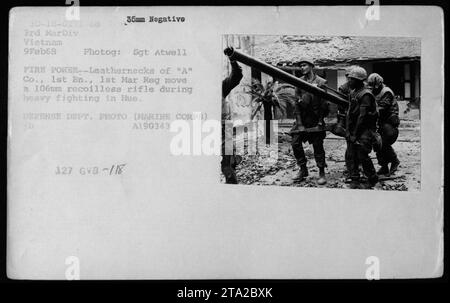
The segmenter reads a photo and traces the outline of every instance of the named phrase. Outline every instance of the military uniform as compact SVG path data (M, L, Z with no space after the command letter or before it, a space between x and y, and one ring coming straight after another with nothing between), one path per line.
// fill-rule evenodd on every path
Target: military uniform
M398 127L400 122L399 119L399 108L394 96L394 94L390 88L382 84L382 88L378 92L375 97L379 110L378 131L382 139L382 145L381 150L377 153L377 157L379 165L386 168L390 162L393 166L398 165L399 161L395 152L391 145L396 142L399 134Z
M226 183L233 184L237 184L237 179L235 169L239 159L234 153L234 151L232 155L227 155L225 152L225 141L227 137L229 141L233 136L232 131L226 133L225 125L225 121L231 120L231 113L230 106L225 98L231 91L234 88L238 85L243 77L242 69L237 62L233 61L231 63L232 70L231 73L228 77L223 80L222 85L222 153L221 170L225 177Z
M339 125L344 129L346 129L346 110L343 106L339 106L338 109L338 125ZM347 96L347 100L349 98L351 91L351 90L347 81L343 85L339 86L338 91ZM348 154L348 147L345 153L345 161L346 171L343 173L348 177L350 173L349 167L352 165L350 163L351 159Z
M298 103L296 102L294 114L300 116L301 120L302 126L306 128L310 128L319 126L323 126L323 119L328 113L328 103L317 96L303 90L297 88L296 93L299 97ZM303 142L308 142L313 145L315 161L319 168L323 168L326 166L325 159L325 151L323 145L323 141L326 136L326 131L310 132L293 133L292 138L292 147L298 166L306 166L307 161L303 147ZM304 76L299 78L309 83L319 86L326 84L326 80L314 74L313 80L309 80ZM297 130L299 126L297 120L294 124L293 130Z
M366 175L370 184L375 184L378 179L373 163L369 155L376 142L376 123L378 115L377 106L373 95L370 90L363 86L355 91L351 92L349 99L350 101L346 116L347 136L348 169L349 169L352 181L359 181L359 166L361 163L365 175Z

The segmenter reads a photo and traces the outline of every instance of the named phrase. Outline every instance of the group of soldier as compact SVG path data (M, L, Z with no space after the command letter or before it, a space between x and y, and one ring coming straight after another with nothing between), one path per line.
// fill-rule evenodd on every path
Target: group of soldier
M393 175L397 170L400 163L392 145L398 138L398 127L400 123L398 106L393 91L385 85L382 77L376 73L367 76L366 70L359 66L352 66L346 73L347 82L339 87L339 91L348 99L348 108L339 110L345 113L339 124L346 130L344 134L347 144L345 155L346 173L350 188L372 188L379 181L379 175ZM323 141L326 135L324 119L328 114L328 103L318 96L297 88L298 101L296 102L295 113L296 120L291 131L292 137L292 146L295 158L300 169L294 180L303 181L308 175L307 163L302 143L308 141L313 147L315 160L319 170L318 185L326 184L325 169L325 151L323 145ZM309 59L303 59L299 63L302 75L301 79L311 84L326 88L326 80L314 73L314 62ZM380 169L376 171L370 155L373 149L376 153ZM365 177L360 175L360 167L362 167ZM314 129L315 130L308 133L307 129Z
M400 163L392 145L397 140L398 134L398 127L400 123L398 106L393 91L385 85L382 77L377 72L367 76L366 70L359 66L352 66L346 73L346 83L339 87L340 94L348 100L348 107L339 109L338 117L340 117L338 124L341 128L347 144L345 155L345 168L346 182L349 188L373 188L379 180L379 175L393 175L397 170ZM325 172L326 164L325 157L324 140L326 136L326 127L324 118L329 114L329 103L318 95L296 88L295 119L294 125L290 132L292 139L292 148L299 170L297 175L293 179L297 182L303 181L308 175L307 160L303 147L303 143L307 142L313 146L313 151L316 164L319 169L318 185L324 185L327 181ZM300 79L316 86L328 89L326 85L327 81L319 76L314 71L314 62L310 59L302 59L299 63L300 70L302 75ZM231 62L232 72L228 78L224 80L222 87L224 99L234 86L238 85L242 77L242 71L237 62ZM222 162L222 171L226 178L226 183L237 183L235 170L236 162L236 157L223 155ZM380 169L376 171L370 155L373 149L376 153ZM361 176L360 167L361 167L365 176ZM223 108L222 113L229 112ZM221 119L227 119L223 115Z

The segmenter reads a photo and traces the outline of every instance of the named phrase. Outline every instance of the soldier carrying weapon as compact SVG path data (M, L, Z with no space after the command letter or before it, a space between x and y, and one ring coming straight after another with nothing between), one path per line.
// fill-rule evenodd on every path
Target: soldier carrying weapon
M399 116L399 108L394 96L394 94L392 90L384 84L383 78L378 73L372 73L368 78L368 84L371 88L378 106L379 112L378 131L382 139L382 145L381 149L377 154L378 163L381 167L378 172L378 175L388 175L392 174L397 170L400 163L392 145L397 139L399 134L398 127L400 123ZM391 165L390 170L388 166L389 162Z
M378 177L369 154L372 150L377 148L376 124L378 116L378 111L374 96L370 90L365 87L364 81L367 77L367 73L364 68L357 66L352 68L347 77L349 87L351 90L349 107L347 113L346 129L347 149L349 160L349 168L351 176L351 183L350 188L372 188L378 181ZM361 163L364 173L368 180L367 184L363 184L360 179L359 166Z
M225 152L225 140L232 140L233 134L226 133L225 128L225 121L231 120L231 111L228 103L225 99L231 91L234 88L238 85L243 77L242 69L236 61L230 59L230 63L232 68L231 73L228 77L223 80L222 85L222 154L221 169L226 179L226 183L231 184L237 184L237 179L235 170L237 165L240 161L240 156L235 155L233 150L233 155L227 155Z
M346 129L346 114L347 108L343 107L344 106L339 106L338 109L338 124L342 129ZM351 166L350 162L351 160L348 154L348 149L346 149L345 154L345 168L344 173L343 173L346 178L346 183L351 182L350 173L350 168ZM345 83L338 87L339 92L346 96L347 100L348 99L351 92L348 81L345 82ZM350 70L355 66L352 66L346 70L345 76L348 77Z
M319 185L326 183L325 174L325 152L323 146L323 140L326 135L326 126L323 119L328 115L328 104L325 100L332 102L338 106L347 107L349 103L343 94L332 90L325 86L326 80L316 75L313 70L314 64L311 60L302 60L300 66L303 76L299 78L266 63L239 52L231 48L228 48L223 51L231 60L235 60L259 70L275 78L288 83L298 88L297 93L300 97L295 107L296 121L293 128L290 133L292 137L292 145L295 157L300 168L298 176L293 179L302 180L308 175L307 163L302 144L307 141L313 145L316 163L319 168ZM341 136L345 136L345 131L341 128L337 127L338 131L335 129L331 131Z
M325 151L323 145L323 141L326 135L324 118L328 113L328 103L320 97L297 87L296 94L300 97L295 106L295 113L296 120L291 131L292 139L292 146L295 158L300 169L299 173L293 179L297 181L303 181L308 175L307 162L302 143L307 141L313 145L315 161L319 169L319 177L318 184L322 185L326 183L325 172L326 163L325 162ZM303 76L299 79L320 87L326 84L326 80L315 74L313 70L314 64L311 59L304 59L299 62L301 71ZM317 128L312 133L307 130L312 128Z

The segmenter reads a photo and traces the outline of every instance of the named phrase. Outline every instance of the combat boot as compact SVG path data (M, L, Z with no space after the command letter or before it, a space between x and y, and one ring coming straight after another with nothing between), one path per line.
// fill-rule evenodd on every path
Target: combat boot
M390 174L394 174L398 169L400 162L397 158L396 160L395 160L391 163Z
M383 165L377 172L378 175L388 175L390 173L389 169L387 165Z
M367 182L363 183L361 188L364 189L373 189L373 188L376 184L378 181L378 175L374 174L376 175L371 176L367 178Z
M304 180L308 175L308 170L306 166L307 165L302 165L301 167L300 165L300 170L297 175L292 179L295 181L299 181L299 182Z
M347 168L345 168L342 174L344 179L344 182L347 184L351 183L352 180L350 172Z
M317 180L318 185L323 185L327 183L327 181L325 175L325 171L324 167L320 167L319 170L319 177L318 182Z
M344 186L344 188L353 189L361 189L361 185L359 181L357 180L352 179L349 183Z

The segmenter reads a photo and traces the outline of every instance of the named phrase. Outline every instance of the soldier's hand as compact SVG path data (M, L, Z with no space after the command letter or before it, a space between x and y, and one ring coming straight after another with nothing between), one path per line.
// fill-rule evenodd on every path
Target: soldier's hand
M306 128L302 125L301 125L299 126L298 127L298 131L301 132L306 132Z

